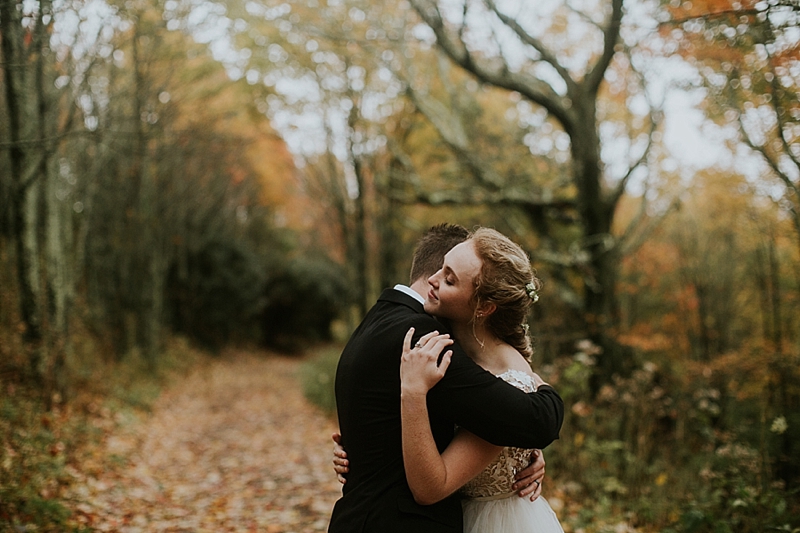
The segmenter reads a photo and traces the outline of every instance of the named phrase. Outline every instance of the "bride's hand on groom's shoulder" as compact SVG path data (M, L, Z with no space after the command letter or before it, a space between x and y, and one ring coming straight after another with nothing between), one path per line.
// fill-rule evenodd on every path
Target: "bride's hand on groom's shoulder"
M346 478L344 477L349 471L349 462L344 448L341 444L341 434L337 432L332 434L332 439L335 443L333 451L333 460L334 470L337 476L337 480L342 484L346 484Z
M400 369L401 389L401 394L424 395L444 376L452 355L452 350L446 350L439 363L440 354L448 347L454 343L448 334L440 334L436 330L421 337L412 347L411 343L415 329L411 327L404 338Z

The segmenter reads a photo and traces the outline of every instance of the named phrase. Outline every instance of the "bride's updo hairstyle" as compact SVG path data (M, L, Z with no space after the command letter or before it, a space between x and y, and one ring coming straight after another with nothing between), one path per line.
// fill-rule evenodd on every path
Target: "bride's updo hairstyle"
M477 255L482 261L482 266L474 281L475 287L473 296L476 311L473 320L478 323L482 322L491 333L516 349L525 357L529 359L534 354L527 328L527 319L530 308L542 283L535 276L528 257L522 248L496 230L488 228L479 228L470 237ZM485 303L495 304L496 310L487 316L482 316L478 309Z

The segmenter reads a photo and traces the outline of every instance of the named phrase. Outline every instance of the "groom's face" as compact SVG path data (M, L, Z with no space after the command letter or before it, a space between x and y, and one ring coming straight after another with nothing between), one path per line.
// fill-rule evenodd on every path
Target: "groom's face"
M457 245L445 255L443 266L439 271L429 278L429 291L426 296L425 311L430 314L457 322L467 322L472 319L474 308L472 297L474 293L474 280L480 271L482 263L475 250L472 241L467 241Z

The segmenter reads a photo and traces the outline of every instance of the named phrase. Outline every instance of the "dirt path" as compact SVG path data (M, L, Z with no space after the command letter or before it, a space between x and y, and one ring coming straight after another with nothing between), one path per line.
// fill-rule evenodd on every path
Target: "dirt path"
M336 425L304 400L296 375L300 361L274 356L256 356L244 353L213 364L173 387L157 401L152 417L107 440L105 458L115 458L122 466L83 480L75 489L77 519L100 531L135 532L257 532L277 533L326 531L330 512L341 491L332 471L330 435Z

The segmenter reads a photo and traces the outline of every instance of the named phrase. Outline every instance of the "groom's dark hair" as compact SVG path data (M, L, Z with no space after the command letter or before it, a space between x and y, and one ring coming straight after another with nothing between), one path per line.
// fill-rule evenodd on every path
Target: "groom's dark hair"
M412 284L419 279L429 277L436 273L442 266L445 254L456 245L468 239L469 231L461 225L443 223L432 227L420 238L414 251L409 279Z

